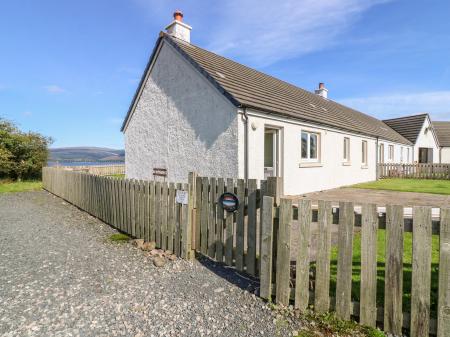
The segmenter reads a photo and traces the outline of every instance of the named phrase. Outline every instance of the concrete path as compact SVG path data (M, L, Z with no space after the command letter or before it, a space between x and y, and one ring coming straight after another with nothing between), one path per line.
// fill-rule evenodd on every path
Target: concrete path
M231 270L205 260L193 263L178 260L161 268L154 267L144 253L127 243L121 244L109 242L108 237L116 231L94 218L46 192L32 192L12 194L0 194L0 336L222 336L292 336L295 322L289 321L280 321L278 316L262 301L253 294L258 285Z

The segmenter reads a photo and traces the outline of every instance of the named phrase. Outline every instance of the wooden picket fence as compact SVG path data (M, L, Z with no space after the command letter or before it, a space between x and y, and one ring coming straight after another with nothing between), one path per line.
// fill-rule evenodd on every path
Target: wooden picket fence
M450 164L415 164L383 163L378 165L378 178L405 178L428 179L450 179Z
M440 209L438 219L432 217L432 207L421 207L405 208L401 206L390 205L379 207L372 204L355 205L348 202L333 203L328 201L295 200L280 198L279 180L271 178L267 181L262 181L259 188L256 180L222 179L198 177L196 183L196 206L195 249L202 254L260 279L260 297L285 305L294 304L295 308L302 310L310 308L320 313L334 310L338 317L346 320L353 318L365 325L382 327L384 331L398 335L409 330L411 336L448 336L450 331L450 209ZM404 236L406 232L412 232L412 284L410 309L403 306L404 291L403 276ZM439 291L439 303L432 316L431 311L430 295L432 290L431 279L432 272L431 249L432 234L440 236ZM377 307L377 266L377 230L385 230L386 240L383 307ZM239 196L240 206L236 213L225 212L217 203L217 197L225 191L232 192ZM337 271L334 294L331 287L331 227L337 225ZM361 263L357 266L353 265L353 239L358 226L361 234ZM352 297L352 277L356 269L361 274L359 302ZM310 258L311 226L314 222L317 227L317 253L314 261ZM297 235L298 250L291 252L292 235ZM296 220L299 231L292 232L292 226Z
M157 247L166 250L171 250L178 256L185 258L191 258L191 226L192 222L189 209L193 205L176 203L176 190L185 191L192 194L193 190L190 184L143 181L105 177L79 172L69 171L52 167L44 167L43 172L43 185L45 189L125 233L133 237L156 242Z
M282 198L282 182L280 178L270 178L266 181L198 177L190 172L188 184L180 184L111 178L44 167L43 182L46 189L133 237L156 242L159 248L172 250L182 258L192 258L194 251L260 279L260 297L284 305L292 304L299 310L310 308L319 313L334 311L342 319L354 319L365 325L381 327L384 331L398 335L408 330L411 336L448 336L450 329L450 208L415 207L411 208L392 205L355 204L347 202L332 203L328 201ZM404 278L404 244L407 231L412 233L412 285L410 291L410 306L403 303L405 295ZM234 192L240 200L238 211L232 213L222 210L217 200L223 192ZM381 276L377 259L378 230L385 230L385 271ZM337 225L337 257L335 282L333 278L332 249L332 227ZM439 235L439 265L432 267L432 235ZM361 236L361 262L356 265L353 259L355 234ZM176 190L187 191L189 196L187 205L176 202ZM360 293L355 297L353 276L357 272L360 276ZM381 301L376 289L382 275L384 279L384 295ZM313 259L310 247L313 235L317 248ZM438 286L432 283L432 276L438 276ZM431 303L431 294L437 299L435 305ZM294 224L299 230L292 231ZM291 242L297 241L296 249ZM314 225L315 233L310 232Z

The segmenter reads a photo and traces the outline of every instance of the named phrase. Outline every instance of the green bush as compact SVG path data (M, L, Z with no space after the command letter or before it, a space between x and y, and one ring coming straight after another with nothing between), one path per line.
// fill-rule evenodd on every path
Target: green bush
M9 121L0 118L0 179L10 179L17 180L41 178L42 167L46 165L48 157L48 147L51 143L52 139L35 132L23 132L18 129L16 125Z

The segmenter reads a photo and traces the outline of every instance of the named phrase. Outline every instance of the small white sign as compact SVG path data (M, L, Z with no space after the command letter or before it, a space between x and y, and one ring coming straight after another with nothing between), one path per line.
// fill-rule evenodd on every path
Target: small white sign
M189 198L188 191L180 190L176 190L176 202L185 205L189 204L188 203Z

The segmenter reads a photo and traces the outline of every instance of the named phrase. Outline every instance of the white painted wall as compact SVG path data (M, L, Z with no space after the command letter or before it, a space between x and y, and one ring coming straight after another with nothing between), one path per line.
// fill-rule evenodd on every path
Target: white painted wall
M446 163L446 164L450 163L450 147L442 147L441 150L441 163Z
M238 115L235 107L221 94L191 65L184 60L170 45L163 43L137 104L136 108L125 129L126 177L138 179L153 179L153 168L167 168L169 181L180 182L187 181L188 172L196 170L200 175L222 177L238 177Z
M280 129L281 150L281 171L284 178L284 191L286 195L293 195L343 186L376 179L376 139L355 134L350 134L336 130L324 128L275 116L260 114L255 111L247 111L249 116L249 178L264 179L264 127L275 127ZM319 133L321 137L320 148L321 148L320 165L313 167L302 167L301 150L301 133L302 129ZM344 164L343 155L343 147L344 137L350 137L350 165ZM362 140L366 140L368 144L368 166L362 166ZM254 131L251 125L256 126ZM396 144L399 149L401 146Z
M414 161L418 163L419 157L419 148L422 147L429 148L433 148L433 163L439 163L439 147L434 133L431 128L427 130L431 123L427 117L421 130L416 141L414 148Z
M384 158L383 163L413 163L413 156L414 150L413 146L406 145L404 144L400 144L384 140L379 140L379 148L378 153L380 156L380 149L383 143L384 147ZM390 145L394 146L394 154L393 159L389 158L389 147ZM408 147L409 149L409 161L408 158ZM403 149L403 157L402 154L402 147ZM380 157L380 162L382 161Z

